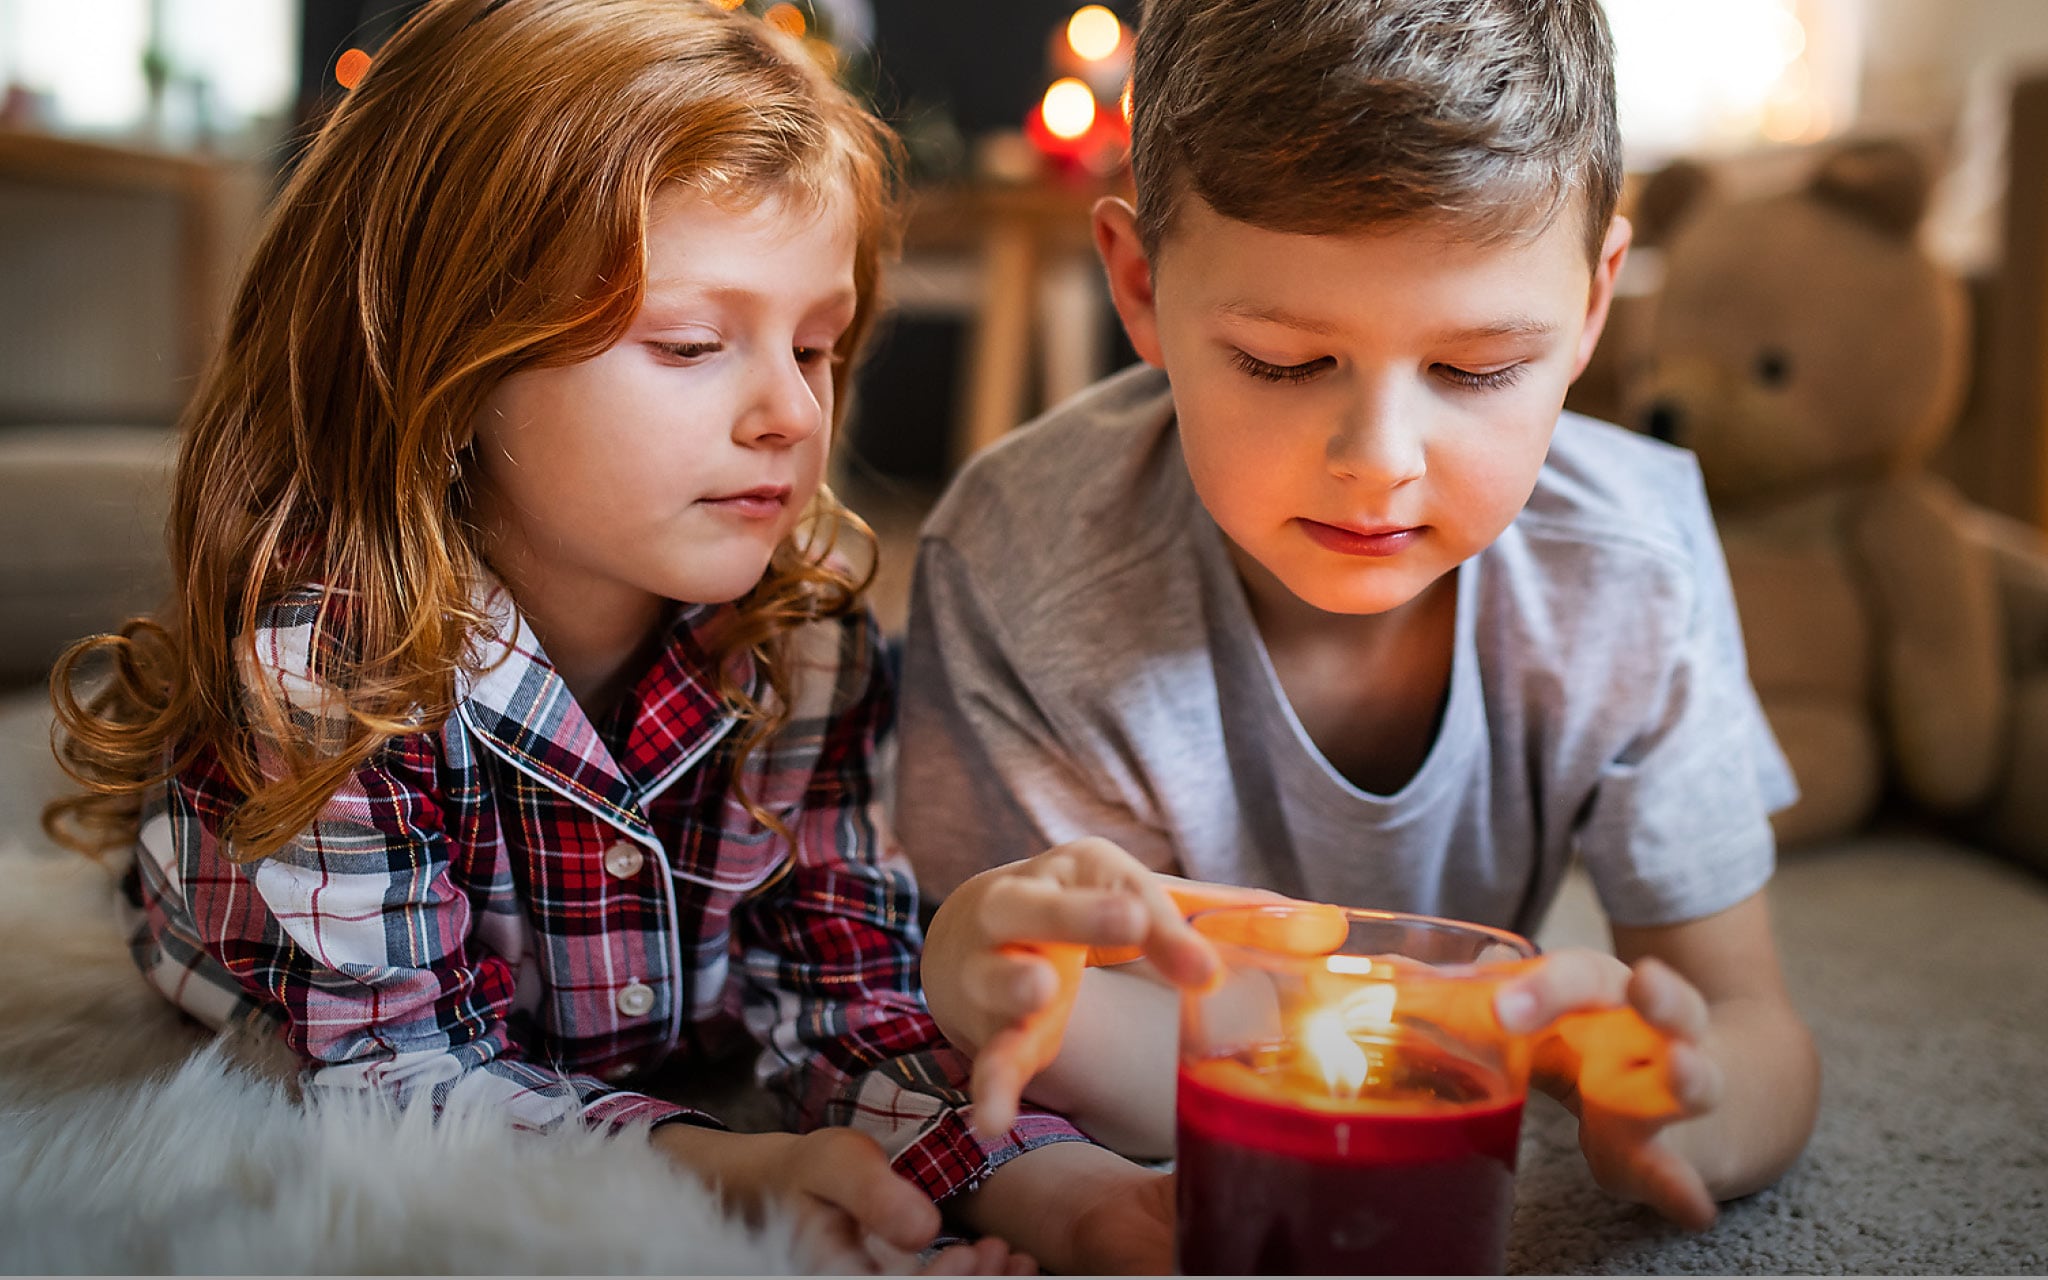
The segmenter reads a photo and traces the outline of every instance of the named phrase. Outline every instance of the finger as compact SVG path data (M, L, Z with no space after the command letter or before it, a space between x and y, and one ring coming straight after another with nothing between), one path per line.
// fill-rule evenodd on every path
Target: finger
M917 1273L925 1275L980 1275L989 1273L977 1254L977 1246L963 1243L949 1246L932 1257ZM884 1259L883 1268L896 1274L902 1274L909 1270L908 1266L892 1266Z
M920 1249L931 1241L942 1225L939 1210L929 1197L914 1184L891 1169L878 1144L865 1134L843 1130L822 1130L812 1136L815 1145L799 1171L799 1185L810 1194L850 1215L861 1227L885 1241L905 1249ZM829 1140L817 1141L826 1132L832 1135Z
M1002 1023L1015 1023L1050 1004L1058 995L1060 976L1054 965L1042 954L1017 946L1006 945L997 950L971 953L962 964L961 986L987 1015Z
M1254 909L1203 912L1192 925L1198 933L1213 942L1293 956L1325 956L1342 946L1349 934L1349 923L1341 908L1323 904L1285 900L1276 903L1260 904Z
M1652 1026L1675 1036L1694 1041L1704 1038L1710 1026L1710 1011L1705 999L1695 986L1666 964L1653 957L1641 961L1630 978L1627 991L1630 1002Z
M1691 1231L1703 1231L1712 1225L1718 1213L1718 1207L1697 1171L1678 1153L1662 1143L1652 1143L1641 1148L1634 1161L1634 1175L1638 1183L1639 1198L1670 1220Z
M1688 1043L1671 1045L1666 1068L1666 1074L1670 1089L1687 1116L1697 1116L1709 1112L1721 1103L1725 1086L1725 1077L1719 1064L1699 1046Z
M1134 885L1081 887L1039 875L1016 875L991 886L978 908L986 936L999 943L1038 944L1060 943L1087 946L1117 947L1139 945L1147 928L1147 912Z
M1531 1033L1570 1011L1617 1006L1623 1004L1631 971L1616 958L1581 947L1558 951L1529 966L1524 975L1502 983L1495 999L1496 1015L1504 1028L1513 1033Z
M1582 1104L1643 1121L1668 1122L1692 1113L1687 1103L1679 1097L1670 1067L1674 1042L1646 1022L1633 1008L1627 1006L1566 1014L1555 1021L1553 1037L1565 1043L1577 1058L1578 1088Z
M860 1227L849 1215L809 1195L800 1193L784 1200L794 1216L793 1234L797 1256L810 1260L812 1270L819 1274L870 1274L876 1271L875 1260L863 1245Z
M1029 1076L1020 1059L1029 1052L1026 1043L1029 1031L1013 1027L1000 1033L985 1045L975 1059L970 1083L973 1129L978 1138L991 1141L1001 1137L1015 1124L1021 1101L1021 1091Z

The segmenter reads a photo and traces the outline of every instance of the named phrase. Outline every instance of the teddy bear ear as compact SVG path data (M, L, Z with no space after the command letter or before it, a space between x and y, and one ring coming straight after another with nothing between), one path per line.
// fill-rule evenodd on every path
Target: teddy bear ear
M1678 226L1708 201L1715 183L1707 166L1681 158L1671 162L1649 175L1632 202L1629 215L1634 231L1634 243L1640 247L1657 247L1668 243Z
M1824 202L1891 235L1910 240L1924 215L1930 195L1927 168L1918 152L1901 141L1882 139L1844 144L1821 162L1810 182L1813 193Z

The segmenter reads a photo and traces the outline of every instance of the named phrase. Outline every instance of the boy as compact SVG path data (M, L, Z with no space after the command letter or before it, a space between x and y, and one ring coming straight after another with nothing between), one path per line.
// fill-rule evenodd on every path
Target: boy
M1055 978L1032 942L1151 940L1158 955L1183 946L1143 868L1338 903L1413 910L1533 930L1575 854L1597 883L1619 958L1561 953L1501 999L1503 1021L1534 1029L1570 1007L1628 1002L1674 1041L1670 1079L1688 1114L1667 1128L1582 1112L1581 1143L1602 1185L1697 1228L1713 1220L1713 1203L1774 1181L1806 1143L1818 1102L1818 1063L1778 972L1764 893L1775 855L1768 816L1796 793L1753 695L1718 541L1690 455L1559 410L1597 340L1625 251L1610 41L1595 0L1151 0L1139 30L1133 92L1136 207L1104 200L1093 218L1115 305L1144 367L1112 377L975 461L929 520L921 548L904 676L899 831L928 891L953 895L933 922L924 969L933 1012L955 1043L981 1052L981 1102L998 1116L1045 1056L1022 1048L1021 1031L1053 1009ZM1157 1155L1170 1134L1172 1005L1154 984L1091 969L1065 1027L1065 1046L1028 1092L1124 1151Z

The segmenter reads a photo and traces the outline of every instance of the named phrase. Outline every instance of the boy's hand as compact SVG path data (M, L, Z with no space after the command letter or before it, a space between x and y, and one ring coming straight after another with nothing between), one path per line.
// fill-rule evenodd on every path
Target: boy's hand
M1706 1114L1719 1104L1723 1091L1722 1071L1703 1046L1709 1024L1707 1000L1669 965L1647 958L1633 970L1612 956L1573 947L1552 953L1498 990L1495 1008L1504 1027L1516 1033L1551 1029L1535 1046L1531 1082L1557 1097L1580 1118L1580 1144L1598 1184L1619 1197L1648 1204L1687 1229L1703 1230L1715 1220L1716 1206L1699 1171L1664 1138L1668 1125ZM1658 1079L1642 1079L1652 1053L1661 1067Z
M1083 839L973 877L942 902L930 926L921 965L926 1001L939 1028L953 1044L975 1057L972 1084L975 1129L984 1135L998 1135L1013 1125L1025 1084L1056 1058L1090 950L1100 960L1147 958L1169 982L1199 986L1213 980L1218 965L1212 950L1188 925L1169 888L1200 887L1205 900L1273 897L1258 891L1203 887L1153 873L1120 847L1102 839Z
M770 1200L778 1200L793 1213L800 1246L821 1268L846 1273L902 1270L903 1259L930 1244L942 1224L938 1208L917 1186L894 1172L878 1144L869 1136L847 1128L825 1128L806 1133L731 1133L682 1123L654 1128L650 1140L672 1160L721 1189L729 1209L758 1222ZM1030 1274L1036 1265L995 1240L943 1250L929 1265L934 1274Z

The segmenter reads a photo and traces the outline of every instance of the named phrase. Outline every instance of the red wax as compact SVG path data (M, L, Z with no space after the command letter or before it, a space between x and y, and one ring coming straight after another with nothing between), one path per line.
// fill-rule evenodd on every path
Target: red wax
M1184 1274L1489 1274L1502 1270L1513 1199L1513 1179L1522 1097L1474 1065L1420 1055L1411 1048L1403 1054L1401 1097L1351 1102L1294 1097L1234 1061L1183 1065L1178 1081L1178 1266Z

